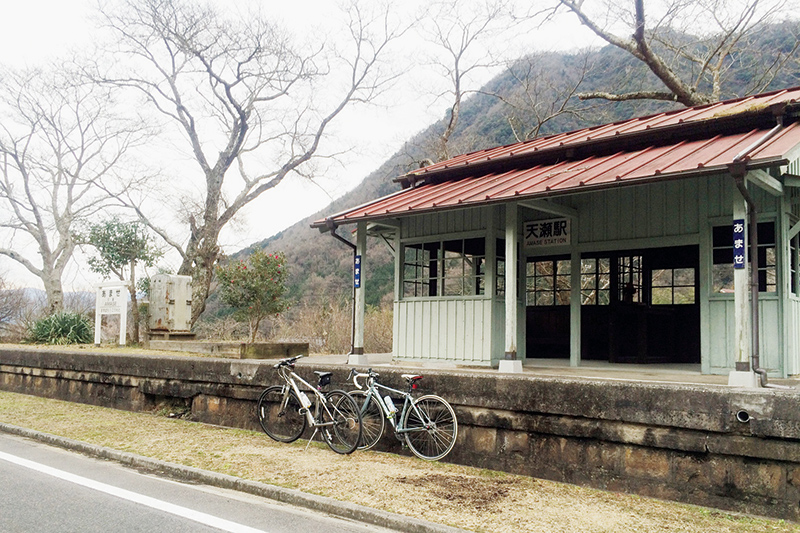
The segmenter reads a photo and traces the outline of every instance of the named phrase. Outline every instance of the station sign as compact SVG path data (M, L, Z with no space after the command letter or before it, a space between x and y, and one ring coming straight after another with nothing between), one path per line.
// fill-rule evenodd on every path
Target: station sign
M528 221L524 223L524 242L526 248L531 248L549 246L562 246L571 244L571 220L568 218L557 218L559 219L538 220Z
M733 221L733 263L734 269L744 269L746 265L745 262L745 224L744 219L737 219Z
M357 289L361 287L361 255L356 255L354 259L354 287Z

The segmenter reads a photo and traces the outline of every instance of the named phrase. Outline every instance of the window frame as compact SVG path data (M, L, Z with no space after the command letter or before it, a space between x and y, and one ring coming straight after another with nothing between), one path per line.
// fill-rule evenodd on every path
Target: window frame
M402 242L402 262L400 286L402 300L425 298L445 298L484 297L486 292L487 260L486 239L484 235L461 235ZM471 253L470 250L476 248L483 253ZM413 275L409 276L409 271L413 271Z
M778 290L778 251L777 247L778 235L778 227L775 219L765 219L757 222L758 240L758 271L759 293L768 294L776 294ZM734 288L723 284L717 290L717 281L718 273L725 273L731 271L729 275L732 283L733 259L733 224L720 224L712 224L711 231L711 296L718 296L724 294L732 294ZM771 242L767 242L762 237L766 232L771 232ZM749 273L751 261L749 261L746 269ZM749 238L749 229L746 229L747 234ZM749 244L747 253L749 257ZM730 238L730 244L728 240L728 234Z

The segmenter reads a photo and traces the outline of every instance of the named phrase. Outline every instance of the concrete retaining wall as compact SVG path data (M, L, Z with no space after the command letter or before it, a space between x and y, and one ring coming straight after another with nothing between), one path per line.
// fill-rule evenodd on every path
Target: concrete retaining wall
M284 358L309 353L309 343L250 343L183 340L168 340L150 339L148 348L156 350L191 352L197 354L208 354L222 357L242 359L261 359Z
M795 391L731 389L727 387L503 375L494 373L425 370L420 390L445 396L456 408L459 420L459 439L448 461L577 484L794 520L800 520L800 396ZM0 389L130 410L148 410L163 402L190 409L192 420L255 430L254 403L263 387L277 382L271 362L241 361L191 357L39 352L28 350L0 350ZM313 369L334 371L333 387L349 388L344 382L350 367L339 365L299 365L298 372L311 381ZM400 368L382 368L381 380L389 386L401 387ZM396 439L388 434L380 445L386 450L401 451ZM749 423L737 421L737 413L749 415Z

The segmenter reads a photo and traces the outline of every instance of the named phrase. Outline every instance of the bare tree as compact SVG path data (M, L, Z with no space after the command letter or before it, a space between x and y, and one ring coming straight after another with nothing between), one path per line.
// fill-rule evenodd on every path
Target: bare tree
M142 139L142 131L134 121L124 120L114 113L116 103L109 91L93 84L81 83L77 72L61 66L58 70L18 72L8 70L0 73L0 206L0 226L3 230L0 254L13 259L42 280L46 292L48 310L52 312L63 308L62 276L76 246L72 232L76 224L91 218L108 205L107 194L120 192L132 183L123 184L116 172L127 151Z
M433 65L448 81L448 88L437 96L449 98L449 104L445 127L436 141L435 156L438 161L449 159L452 154L448 144L458 125L463 99L471 92L475 92L477 87L470 88L471 77L478 72L502 65L502 60L488 43L509 28L510 20L506 15L509 10L509 0L480 0L469 3L457 0L441 0L427 5L425 15L420 26L425 38L435 46Z
M797 40L785 50L763 50L759 53L753 49L754 38L761 29L789 13L790 0L670 0L648 3L646 12L644 0L608 0L594 10L582 0L558 0L558 6L548 12L548 18L564 8L576 16L581 24L608 43L630 54L654 74L664 88L652 90L643 88L625 92L597 91L579 94L579 98L621 101L646 99L678 102L686 106L699 105L719 100L723 94L727 74L737 62L748 61L756 73L747 90L752 93L764 90L778 72L794 57L798 47Z
M21 328L19 322L23 314L26 304L26 298L23 290L12 286L6 281L6 275L0 272L0 333L14 333Z
M219 234L240 210L293 174L309 177L310 162L322 156L320 146L330 126L349 105L372 101L394 77L385 73L381 62L389 44L403 33L385 10L372 15L354 3L350 5L345 31L350 43L340 50L321 41L312 48L295 45L286 33L257 11L233 20L210 8L182 0L123 0L118 8L104 7L103 12L108 24L118 37L120 59L114 68L96 76L102 82L134 90L178 132L192 156L195 170L190 172L191 187L202 190L199 197L186 203L186 230L183 237L167 231L144 205L132 197L123 201L136 210L140 217L180 254L182 261L178 274L193 275L194 293L192 315L193 323L205 309L215 265L220 256Z
M488 94L501 100L507 107L506 118L516 141L523 141L536 138L552 122L565 115L570 115L579 120L582 113L570 103L591 69L589 52L577 56L573 66L565 65L563 56L545 53L535 53L509 64L508 75L513 82L507 92L492 92Z

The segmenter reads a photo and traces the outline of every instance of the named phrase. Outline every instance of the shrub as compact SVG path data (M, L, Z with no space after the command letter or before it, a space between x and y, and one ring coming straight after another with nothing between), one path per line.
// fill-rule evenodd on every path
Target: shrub
M282 253L268 254L260 250L254 250L246 261L233 262L216 270L220 300L234 309L234 318L249 323L250 341L254 343L261 323L267 316L280 314L288 305L285 299L287 272L285 255Z
M91 322L86 316L77 313L59 312L37 320L29 329L27 340L32 343L65 345L70 344L87 344L93 342L93 328Z

